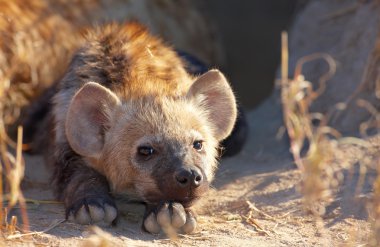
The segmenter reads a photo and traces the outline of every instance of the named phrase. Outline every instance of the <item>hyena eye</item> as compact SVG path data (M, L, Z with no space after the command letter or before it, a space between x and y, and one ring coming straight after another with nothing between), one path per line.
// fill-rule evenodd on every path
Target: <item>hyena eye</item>
M203 148L203 141L199 140L195 141L193 143L193 148L198 151L201 151Z
M154 154L155 150L152 147L148 146L140 146L142 147L138 147L138 153L141 155L145 156L149 156L153 154Z

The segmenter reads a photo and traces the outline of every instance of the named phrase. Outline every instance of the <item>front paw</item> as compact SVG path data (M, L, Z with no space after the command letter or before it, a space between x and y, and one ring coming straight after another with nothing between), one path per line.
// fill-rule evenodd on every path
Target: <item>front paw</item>
M67 210L66 214L68 219L77 223L82 224L88 224L99 223L103 222L107 224L111 224L115 220L117 216L117 209L113 199L108 196L100 197L95 197L86 197L77 201L70 206Z
M167 232L177 232L190 233L194 231L196 227L197 223L195 218L193 214L190 210L185 210L183 206L179 203L167 203L169 202L163 204L159 207L149 212L144 220L143 226L146 231L155 234L160 233L161 229Z

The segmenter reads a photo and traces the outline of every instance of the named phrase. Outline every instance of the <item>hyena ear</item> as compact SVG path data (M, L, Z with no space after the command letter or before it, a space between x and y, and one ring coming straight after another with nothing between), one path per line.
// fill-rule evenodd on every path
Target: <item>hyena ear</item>
M110 126L110 117L117 106L121 104L119 99L113 92L97 83L89 82L82 87L74 96L69 107L66 119L66 136L70 145L74 151L83 156L96 158L100 153L104 144L104 133Z
M237 108L234 94L229 84L223 74L218 70L210 70L197 79L190 88L188 95L200 101L202 106L206 111L210 122L213 125L215 138L220 141L226 138L232 132L237 115Z

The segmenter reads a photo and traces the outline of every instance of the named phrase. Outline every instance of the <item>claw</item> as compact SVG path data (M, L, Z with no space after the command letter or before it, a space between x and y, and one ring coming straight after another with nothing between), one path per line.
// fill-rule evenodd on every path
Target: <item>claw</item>
M158 234L160 232L161 228L157 221L156 216L154 213L152 213L145 219L144 224L145 230L153 234Z
M182 231L185 233L189 233L193 232L196 228L197 224L197 222L195 218L190 211L186 213L186 222L184 226L182 227Z
M171 223L173 227L178 228L182 227L186 222L186 214L184 208L181 204L177 203L173 203L172 206L172 219Z
M105 203L104 209L105 213L104 217L104 221L107 223L111 223L116 219L117 215L117 209L114 207L110 205L106 204Z
M171 217L169 209L169 207L168 203L165 203L157 214L157 220L158 224L162 227L167 227L171 225Z

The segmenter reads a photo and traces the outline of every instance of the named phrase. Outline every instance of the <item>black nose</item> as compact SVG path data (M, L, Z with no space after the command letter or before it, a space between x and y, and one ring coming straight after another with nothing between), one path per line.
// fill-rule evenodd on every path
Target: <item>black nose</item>
M203 180L203 177L200 172L196 169L186 170L187 169L182 169L175 174L175 178L178 184L182 187L196 187L200 186Z

